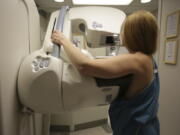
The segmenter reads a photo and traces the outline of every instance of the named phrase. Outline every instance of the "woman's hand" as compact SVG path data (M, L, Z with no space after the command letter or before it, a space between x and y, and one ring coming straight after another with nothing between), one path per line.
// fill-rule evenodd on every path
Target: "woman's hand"
M66 43L68 40L62 33L58 31L54 31L51 38L53 43L60 45L62 45L66 44Z

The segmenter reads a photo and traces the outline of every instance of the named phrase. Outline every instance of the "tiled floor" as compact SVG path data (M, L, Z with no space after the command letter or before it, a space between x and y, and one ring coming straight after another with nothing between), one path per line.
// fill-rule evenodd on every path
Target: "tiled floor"
M69 133L63 133L57 132L53 132L49 135L111 135L113 134L109 131L110 130L105 127L100 126L100 127L89 128L87 129L77 131Z

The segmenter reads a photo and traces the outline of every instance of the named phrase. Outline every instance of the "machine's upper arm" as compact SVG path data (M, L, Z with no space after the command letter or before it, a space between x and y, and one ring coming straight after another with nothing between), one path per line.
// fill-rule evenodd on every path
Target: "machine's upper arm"
M79 71L82 73L86 75L97 77L106 78L113 78L120 77L124 76L128 74L133 74L137 73L140 69L140 65L137 58L135 54L127 54L123 55L115 56L114 57L103 59L97 59L88 61L85 65L83 65L81 70Z

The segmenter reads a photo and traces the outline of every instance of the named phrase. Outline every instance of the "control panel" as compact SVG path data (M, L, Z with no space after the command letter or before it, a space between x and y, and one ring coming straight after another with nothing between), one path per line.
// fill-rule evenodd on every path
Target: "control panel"
M50 63L50 59L46 57L38 56L32 61L32 70L33 72L37 72L41 70L42 69L44 69L48 67Z

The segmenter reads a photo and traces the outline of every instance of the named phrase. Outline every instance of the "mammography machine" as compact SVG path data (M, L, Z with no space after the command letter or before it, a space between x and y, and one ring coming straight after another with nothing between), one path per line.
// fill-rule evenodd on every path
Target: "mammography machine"
M39 50L32 53L26 57L21 65L19 72L18 81L18 91L21 103L32 110L36 112L45 113L57 113L66 110L71 110L80 108L84 107L97 106L108 104L112 102L117 96L121 88L124 84L130 83L129 77L111 79L107 80L108 79L95 78L81 75L71 63L66 54L63 48L53 44L51 41L51 35L53 30L58 30L62 32L68 38L72 40L73 38L73 33L79 34L83 36L85 40L83 46L94 47L98 48L99 47L115 46L120 43L119 39L119 35L122 24L126 16L123 12L117 9L106 7L81 7L69 8L65 6L58 11L53 12L51 15L44 42L43 47ZM79 47L83 53L93 59L100 58L106 58L107 56L96 57L92 56L86 48L78 45L76 41L73 41L77 47Z

